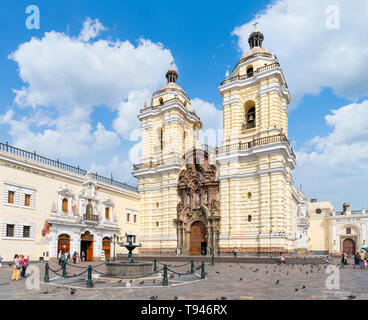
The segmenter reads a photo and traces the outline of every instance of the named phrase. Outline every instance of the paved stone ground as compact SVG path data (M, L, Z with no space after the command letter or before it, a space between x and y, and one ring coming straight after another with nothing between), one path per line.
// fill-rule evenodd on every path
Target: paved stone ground
M336 300L345 299L351 296L358 300L368 299L368 270L354 270L351 264L340 270L340 290L327 290L326 285L326 279L330 276L326 272L325 265L286 265L282 266L266 264L217 263L213 268L206 263L207 280L186 284L181 286L165 287L150 287L137 289L119 288L112 289L108 287L104 288L96 286L91 289L77 289L71 293L70 287L61 287L40 282L40 290L28 290L25 285L26 279L22 279L18 281L10 281L12 268L3 265L0 271L0 299L25 299L29 300L40 299L64 299L68 300L83 299L145 300L157 295L157 300L172 300L176 298L180 300L219 300L223 299L232 300L251 300L255 299L266 300L270 299L277 300L288 300L299 299L303 300L324 299ZM41 281L43 281L44 265L39 263ZM188 267L173 269L186 272ZM50 264L51 269L58 269L57 264ZM89 263L78 264L79 267L87 267ZM97 268L104 273L104 265ZM102 262L94 262L94 266ZM50 279L54 277L50 272ZM76 269L75 273L82 271Z

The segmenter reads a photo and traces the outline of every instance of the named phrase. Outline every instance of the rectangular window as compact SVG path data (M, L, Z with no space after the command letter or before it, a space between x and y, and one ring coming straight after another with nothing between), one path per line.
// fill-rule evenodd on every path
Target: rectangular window
M14 200L15 192L13 191L8 191L8 203L10 204L14 204Z
M134 223L137 223L137 215L134 215Z
M23 226L23 237L25 238L29 238L30 236L30 226Z
M130 222L130 213L127 213L127 222Z
M351 232L351 228L347 228L346 230L346 234L349 234L350 236Z
M7 224L6 231L6 236L9 237L14 237L14 225L10 224Z
M30 207L31 199L31 195L29 194L25 194L24 206L29 207Z

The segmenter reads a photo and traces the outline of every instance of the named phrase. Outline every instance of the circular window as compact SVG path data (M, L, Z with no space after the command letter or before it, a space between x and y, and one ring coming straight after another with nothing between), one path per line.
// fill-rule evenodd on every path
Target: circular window
M322 210L320 209L316 209L316 213L319 214L323 213L322 212Z

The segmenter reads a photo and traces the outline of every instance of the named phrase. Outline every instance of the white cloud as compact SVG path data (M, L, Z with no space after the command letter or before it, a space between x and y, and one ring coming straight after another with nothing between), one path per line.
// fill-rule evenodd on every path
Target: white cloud
M298 166L295 173L295 178L297 182L302 183L307 195L320 198L322 200L330 199L340 206L344 202L349 201L353 203L356 209L360 208L368 187L368 100L358 104L354 104L348 105L337 110L332 110L332 114L325 117L327 123L332 129L331 133L323 137L318 136L314 138L305 146L303 151L297 152L297 158Z
M139 113L141 108L143 108L145 102L150 103L152 93L149 89L144 89L139 91L131 91L127 99L119 104L118 109L118 117L114 120L113 124L113 128L125 139L130 139L131 134L135 129L140 127L140 123L137 117Z
M222 126L223 128L222 119L222 111L216 108L214 104L205 101L198 98L191 99L191 104L192 108L200 118L203 124L203 128L200 133L200 139L201 143L207 144L214 147L219 146L222 142L222 132L223 134Z
M91 39L95 38L99 35L101 31L104 31L108 29L106 27L102 25L98 19L93 20L89 18L87 18L85 22L83 24L83 28L81 32L80 31L79 39L83 41L88 41Z
M93 135L94 135L95 142L93 143L92 148L97 151L99 151L116 147L120 145L120 140L117 133L113 131L107 131L104 126L100 123L98 123L97 128Z
M132 163L128 160L121 160L118 156L114 156L109 164L105 166L103 165L98 165L93 163L90 167L90 172L96 172L101 175L108 177L112 174L114 180L118 181L125 182L132 184L134 183L134 179L131 174L132 170Z
M173 58L171 52L159 43L154 43L146 39L140 39L136 45L128 41L92 40L107 29L98 19L92 20L87 18L78 37L73 37L57 31L46 32L42 38L34 38L20 45L8 58L17 63L19 75L25 84L22 88L14 90L15 96L13 109L1 116L2 123L10 126L9 132L13 139L12 143L22 148L36 150L49 156L78 157L92 148L96 151L117 147L120 143L119 134L125 139L129 138L129 132L138 127L137 112L152 92L165 83L164 75ZM114 122L113 131L107 131L103 125L103 118L96 128L92 127L93 108L102 105L120 114ZM22 108L21 112L16 112L17 108Z
M297 103L305 94L319 94L323 88L330 87L337 96L347 98L355 101L368 95L368 66L366 62L368 58L368 21L366 17L368 10L368 2L364 0L349 1L341 0L336 0L332 3L328 0L310 0L306 1L280 0L271 3L264 11L258 13L253 21L235 28L233 34L239 37L238 45L243 52L249 51L248 38L253 28L254 20L259 21L259 27L265 35L264 47L274 52L277 56L285 72L288 83ZM330 18L332 13L327 13L327 9L333 3L340 11L340 26L339 30L326 28Z

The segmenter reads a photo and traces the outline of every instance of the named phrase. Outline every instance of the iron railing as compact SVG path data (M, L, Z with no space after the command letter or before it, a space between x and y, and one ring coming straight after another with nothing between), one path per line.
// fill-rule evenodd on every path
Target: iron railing
M93 221L97 222L99 221L99 217L98 215L84 214L83 216L83 220L89 221Z
M239 65L245 62L257 57L262 57L271 58L274 56L270 53L269 53L263 52L265 53L256 53L252 55L242 59L237 63L233 70L234 71L237 67Z
M180 165L182 162L182 158L178 157L170 157L172 158L160 159L153 161L151 160L147 162L139 164L133 164L133 170L135 171L139 170L155 168L159 166L166 165L174 164Z
M236 151L240 151L250 149L254 147L280 142L286 142L290 145L288 139L285 134L280 134L278 135L255 139L249 142L242 143L240 142L236 144L229 145L218 148L216 148L216 154L230 153L231 152ZM295 157L295 155L293 149L291 148L292 155Z
M0 143L0 151L6 152L17 156L50 166L66 171L76 174L84 176L86 175L87 171L82 169L78 166L77 167L61 162L59 160L53 160L37 154L36 151L32 152L20 149L10 145L6 142L7 143ZM137 188L129 185L125 183L114 180L112 176L109 178L99 175L96 173L91 173L93 178L97 181L115 186L121 188L127 189L131 191L137 192Z
M221 82L221 86L223 86L225 84L233 82L239 80L244 80L246 79L251 78L257 74L270 70L281 66L280 65L278 62L275 62L275 63L258 68L257 70L252 73L234 77L227 79Z

